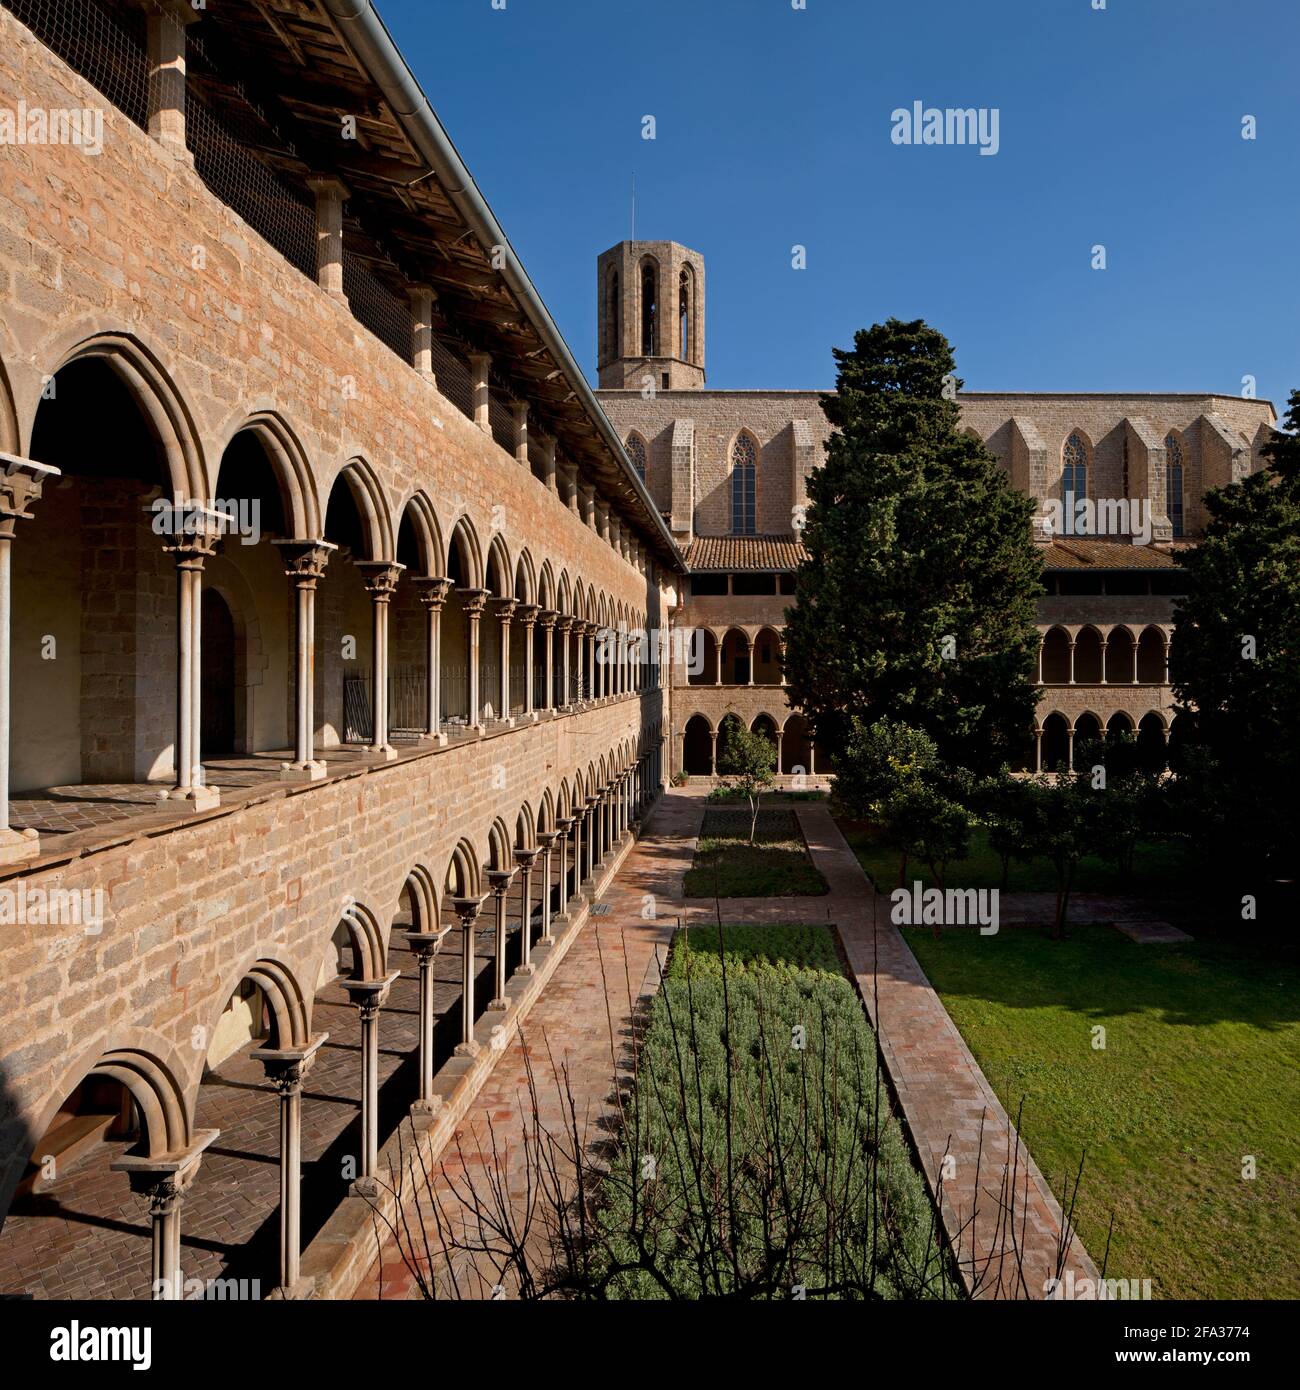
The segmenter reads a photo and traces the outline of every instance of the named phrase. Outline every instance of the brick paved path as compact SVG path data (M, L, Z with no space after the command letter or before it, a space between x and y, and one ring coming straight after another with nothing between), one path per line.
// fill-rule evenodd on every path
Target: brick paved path
M436 1191L446 1197L450 1182L458 1184L485 1170L494 1148L503 1153L513 1192L524 1191L527 1165L523 1141L523 1123L531 1120L526 1057L533 1063L540 1121L554 1134L563 1134L569 1123L564 1086L555 1079L564 1075L576 1109L578 1129L589 1152L598 1152L608 1140L616 1105L615 1087L631 1083L626 1047L639 1002L657 989L659 964L676 929L683 875L690 865L701 818L699 801L669 794L653 810L644 834L601 899L610 912L590 917L532 1010L518 1037L506 1049L457 1132L457 1145L444 1151L434 1175ZM405 1298L417 1294L415 1280L391 1240L356 1291L355 1298ZM646 894L654 894L657 915L653 921L642 917ZM453 1198L442 1207L454 1221L460 1208Z
M1059 1206L1027 1153L1018 1144L1015 1129L887 912L888 898L879 899L879 926L872 927L878 897L825 807L808 803L796 809L814 861L831 887L826 897L727 899L723 913L728 921L834 922L876 1028L903 1113L932 1190L937 1190L944 1155L952 1156L943 1184L944 1218L968 1285L983 1297L1041 1298L1044 1281L1057 1272L1063 1219ZM657 988L656 952L666 951L675 923L714 920L714 900L681 898L682 876L689 866L703 815L703 799L690 790L666 795L608 895L611 915L590 920L527 1021L524 1037L507 1050L459 1130L457 1150L445 1150L433 1184L440 1197L485 1170L494 1148L504 1154L513 1192L524 1192L523 1124L530 1110L524 1048L533 1059L542 1121L553 1130L563 1130L566 1122L548 1051L566 1070L585 1142L594 1150L607 1139L613 1104L615 1057L626 1083L625 1045L637 1000ZM415 1281L391 1241L354 1296L396 1298L415 1296ZM1097 1277L1091 1261L1076 1238L1066 1264L1080 1277ZM658 918L653 924L640 920L642 894L656 895ZM460 1207L454 1198L442 1205L453 1220ZM1020 1247L1022 1276L1016 1274L1015 1247Z

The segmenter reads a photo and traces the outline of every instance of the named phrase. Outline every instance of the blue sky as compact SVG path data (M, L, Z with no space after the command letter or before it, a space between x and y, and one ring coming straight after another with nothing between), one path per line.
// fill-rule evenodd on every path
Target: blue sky
M629 234L632 177L636 177L638 237L682 241L706 256L708 377L711 387L818 387L833 383L831 346L848 344L855 329L890 316L927 318L956 344L959 371L970 390L1188 390L1239 393L1248 374L1278 406L1300 381L1300 5L1294 0L1110 0L1100 13L1090 0L810 0L801 12L782 0L505 0L378 0L378 7L588 375L595 375L595 256ZM894 145L890 113L919 100L928 106L998 108L1001 151L988 158L974 148ZM808 269L791 269L793 245L807 247ZM1242 116L1257 118L1258 139L1242 140ZM1107 270L1091 269L1093 245L1106 246ZM642 140L644 115L656 117L657 139Z

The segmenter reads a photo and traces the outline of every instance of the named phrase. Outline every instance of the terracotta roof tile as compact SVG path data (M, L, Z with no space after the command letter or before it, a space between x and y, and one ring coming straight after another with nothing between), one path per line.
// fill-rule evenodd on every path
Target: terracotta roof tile
M806 555L803 544L791 534L780 535L705 537L696 538L685 550L688 569L693 571L793 571Z
M1049 542L1044 548L1044 569L1168 570L1180 568L1180 561L1177 555L1150 545L1142 546L1124 542L1073 536Z

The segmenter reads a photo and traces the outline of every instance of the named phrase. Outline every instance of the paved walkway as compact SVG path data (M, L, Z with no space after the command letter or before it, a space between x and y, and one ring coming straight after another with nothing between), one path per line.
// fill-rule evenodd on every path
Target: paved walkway
M1062 1264L1062 1216L1058 1205L939 1000L824 806L802 803L796 809L813 857L832 890L824 897L726 900L727 921L835 922L876 1029L903 1113L932 1189L939 1190L941 1170L945 1222L969 1286L982 1297L1042 1298L1044 1282L1063 1268L1073 1267L1077 1277L1095 1277L1095 1269L1077 1240ZM528 1115L526 1056L532 1059L542 1122L554 1133L568 1127L557 1072L565 1076L576 1109L579 1132L590 1153L607 1143L616 1113L615 1073L621 1088L630 1083L625 1046L640 1002L657 987L656 953L665 953L676 923L714 920L715 901L680 896L704 812L703 800L687 790L666 795L605 898L610 913L591 917L527 1020L523 1036L507 1049L457 1134L456 1148L447 1150L431 1175L437 1197L488 1169L493 1151L503 1154L512 1192L527 1191L524 1127ZM416 1281L392 1241L357 1290L357 1298L416 1296ZM641 916L646 893L655 895L656 918L648 922ZM461 1209L455 1199L439 1203L449 1216ZM462 1296L486 1296L486 1290L462 1287Z

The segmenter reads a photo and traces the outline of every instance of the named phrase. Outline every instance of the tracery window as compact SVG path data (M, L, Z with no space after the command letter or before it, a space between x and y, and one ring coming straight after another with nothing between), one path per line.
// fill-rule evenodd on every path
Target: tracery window
M756 533L756 478L757 450L753 437L743 432L735 440L732 450L732 533L739 535L752 535Z
M647 478L647 457L645 443L639 435L633 434L627 439L626 450L643 483Z
M1172 433L1166 437L1165 444L1167 464L1167 499L1168 513L1172 528L1172 536L1176 539L1184 537L1183 458L1180 441Z

